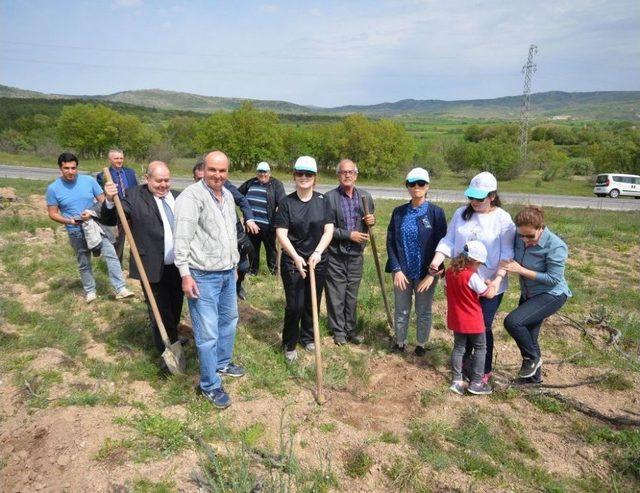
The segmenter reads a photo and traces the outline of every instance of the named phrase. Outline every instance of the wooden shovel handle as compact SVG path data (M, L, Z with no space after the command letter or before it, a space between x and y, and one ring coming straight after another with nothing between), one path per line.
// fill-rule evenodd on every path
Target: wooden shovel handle
M321 353L320 341L319 322L318 312L317 293L315 279L315 269L309 265L310 286L311 288L312 312L313 327L315 350L316 372L316 400L318 404L324 404L323 387L323 379Z

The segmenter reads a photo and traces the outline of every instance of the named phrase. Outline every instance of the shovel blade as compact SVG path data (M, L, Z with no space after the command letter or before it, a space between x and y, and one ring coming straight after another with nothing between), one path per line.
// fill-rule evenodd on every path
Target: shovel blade
M179 374L184 372L186 368L186 359L183 350L182 344L179 341L172 344L164 350L162 357L170 373L175 374Z

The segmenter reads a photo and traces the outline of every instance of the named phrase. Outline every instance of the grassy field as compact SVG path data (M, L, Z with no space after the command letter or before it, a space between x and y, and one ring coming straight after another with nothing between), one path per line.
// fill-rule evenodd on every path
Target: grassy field
M542 181L542 171L532 171L521 177L510 181L500 181L500 191L533 194L545 194L587 196L593 196L592 190L593 185L588 178L578 176L564 179L559 179L549 182ZM0 151L0 163L30 167L58 168L54 159L46 159L28 154L12 154ZM444 175L433 177L431 187L442 189L457 189L464 190L468 184L469 177L461 177L448 170ZM191 171L196 159L179 158L171 165L173 176L191 177ZM87 171L94 174L101 170L106 165L106 161L92 160L82 160L80 164L80 171ZM400 177L394 182L360 178L359 183L364 186L368 185L379 186L402 186L404 177ZM241 172L231 169L231 177L232 181L242 181L254 176L253 172ZM292 180L290 173L282 170L274 170L272 175L288 183ZM141 162L127 161L126 165L136 170L139 176L144 172L145 164ZM330 172L320 174L319 183L336 183L335 175ZM428 162L423 165L428 169Z
M321 315L325 385L328 401L322 408L312 401L315 372L313 358L304 354L296 365L286 365L279 346L285 300L278 280L264 273L248 279L249 300L241 303L235 360L249 370L246 378L224 382L235 403L226 412L216 412L196 393L197 363L193 345L187 348L189 363L185 376L163 375L147 327L147 315L137 284L130 282L139 299L122 303L113 300L102 261L94 262L100 299L85 306L76 265L64 231L46 218L41 196L46 183L0 179L0 186L16 187L21 201L1 204L0 218L0 481L10 491L43 489L75 491L102 490L148 492L199 491L213 492L444 491L526 491L571 492L633 491L640 489L640 430L636 427L617 427L579 412L561 399L509 385L520 359L515 345L502 328L501 320L517 303L516 281L505 296L493 330L496 334L495 391L489 398L461 397L448 393L448 360L453 338L444 325L444 301L438 288L434 323L426 358L393 355L371 252L368 248L359 299L359 325L366 339L364 346L335 347ZM544 382L567 387L554 390L606 415L636 416L640 411L637 396L640 389L640 244L639 214L548 209L547 224L566 239L571 251L567 276L574 295L562 311L587 332L556 316L543 326ZM377 202L376 240L384 262L385 229L395 201ZM609 342L608 333L589 316L622 331L618 351ZM444 205L449 218L456 206ZM391 295L391 279L386 275L387 293Z

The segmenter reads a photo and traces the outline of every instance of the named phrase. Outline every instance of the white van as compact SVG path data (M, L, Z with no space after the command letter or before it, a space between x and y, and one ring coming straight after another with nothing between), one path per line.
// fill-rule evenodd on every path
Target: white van
M637 199L640 198L640 176L636 175L607 173L609 174L601 174L597 176L593 193L599 197L604 197L607 195L612 198L617 198L621 195L626 195L633 196Z

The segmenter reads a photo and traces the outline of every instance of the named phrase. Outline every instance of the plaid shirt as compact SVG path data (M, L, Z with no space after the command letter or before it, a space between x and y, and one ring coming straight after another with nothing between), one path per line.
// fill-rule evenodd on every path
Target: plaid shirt
M355 187L351 198L345 193L342 187L338 187L342 212L348 231L356 231L358 222L361 218L359 212L360 196Z

